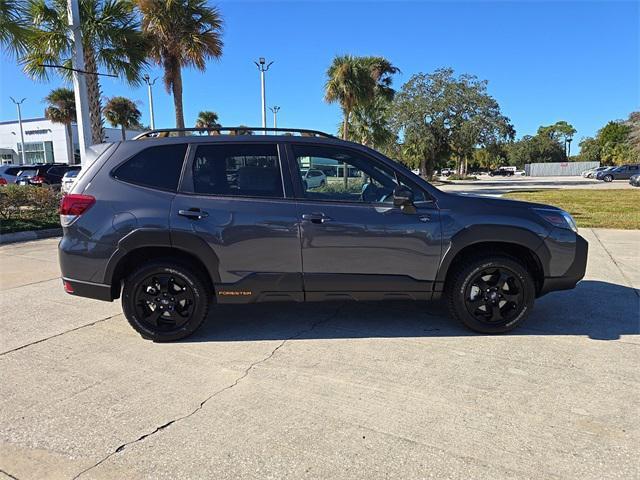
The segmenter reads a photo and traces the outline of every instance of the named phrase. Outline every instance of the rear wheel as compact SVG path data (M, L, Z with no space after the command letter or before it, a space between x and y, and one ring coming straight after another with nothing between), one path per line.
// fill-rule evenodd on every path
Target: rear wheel
M533 307L535 295L535 286L531 273L517 260L507 256L491 255L471 261L453 272L453 277L447 286L447 302L451 315L462 322L471 329L483 333L502 333L513 329L524 321Z
M138 268L125 279L122 297L122 305L125 316L133 328L145 338L159 342L177 340L192 334L206 318L211 299L206 282L197 270L185 264L169 261L155 260Z

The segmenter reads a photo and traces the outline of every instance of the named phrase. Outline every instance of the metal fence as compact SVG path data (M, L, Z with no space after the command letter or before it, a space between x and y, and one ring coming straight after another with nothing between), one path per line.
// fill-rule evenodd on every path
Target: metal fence
M536 177L541 176L579 176L583 171L600 166L600 162L559 162L555 163L534 163L525 165L525 171L527 176L532 176Z

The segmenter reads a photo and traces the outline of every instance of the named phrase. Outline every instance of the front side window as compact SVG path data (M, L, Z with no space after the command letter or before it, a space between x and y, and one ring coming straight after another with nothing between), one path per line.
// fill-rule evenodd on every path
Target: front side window
M186 151L187 144L176 144L151 147L140 152L114 170L113 176L119 180L144 186L165 190L176 191L178 184Z
M197 147L192 166L192 172L194 192L199 194L233 196L283 198L283 187L277 148L276 144L247 144L243 145L235 144L218 144L216 145L201 145Z
M414 193L414 201L425 201L425 195L422 190L397 178L393 170L356 151L331 147L319 146L293 145L294 152L301 175L305 198L323 201L336 201L362 203L393 203L393 190L400 184L409 188ZM318 176L323 178L321 182L312 182L308 180L310 175L304 176L305 171L316 171Z

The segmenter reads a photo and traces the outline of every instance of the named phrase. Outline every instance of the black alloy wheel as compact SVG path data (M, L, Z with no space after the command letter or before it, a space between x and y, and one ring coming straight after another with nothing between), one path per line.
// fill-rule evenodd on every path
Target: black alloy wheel
M213 289L203 273L193 266L170 259L157 259L142 265L135 270L125 279L122 295L122 304L124 313L131 326L145 338L160 342L181 339L193 333L206 319L213 294Z
M526 319L533 306L536 291L533 277L530 271L516 259L508 256L486 254L474 259L467 259L456 266L447 280L445 293L450 314L471 329L483 333L502 333L512 330Z

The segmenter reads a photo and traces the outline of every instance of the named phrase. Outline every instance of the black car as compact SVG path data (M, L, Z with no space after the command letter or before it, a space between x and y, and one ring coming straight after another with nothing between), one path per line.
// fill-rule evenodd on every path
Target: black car
M515 168L511 169L507 168L500 168L493 170L489 171L489 176L513 176L515 173Z
M369 148L315 131L268 129L269 135L190 135L191 130L153 131L136 140L110 144L81 174L61 204L60 217L64 233L58 249L64 288L70 294L109 301L121 297L125 317L142 336L157 341L175 340L193 333L207 317L211 305L282 301L409 300L434 300L445 297L451 315L475 331L490 333L507 332L523 322L533 307L534 299L554 290L572 289L585 273L588 246L568 212L546 205L442 192L398 163ZM327 178L327 188L304 187L303 170L321 167Z
M29 175L20 176L15 183L22 185L26 185L41 186L46 185L55 187L59 187L62 183L62 179L65 173L72 170L80 170L80 165L72 166L65 164L40 164L25 166L24 170L29 170Z

